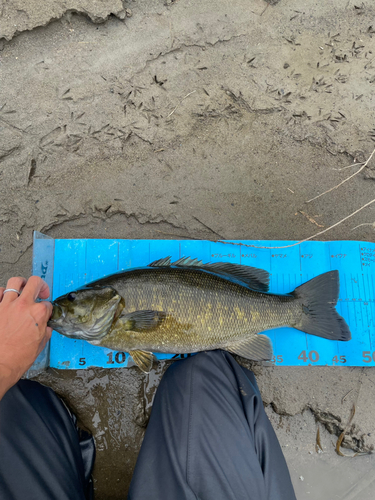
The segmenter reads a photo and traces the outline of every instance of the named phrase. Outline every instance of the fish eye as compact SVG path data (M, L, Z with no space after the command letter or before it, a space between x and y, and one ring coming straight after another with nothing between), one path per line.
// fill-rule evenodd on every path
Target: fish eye
M67 297L69 301L73 302L74 301L76 297L76 293L72 292L70 293L69 293Z

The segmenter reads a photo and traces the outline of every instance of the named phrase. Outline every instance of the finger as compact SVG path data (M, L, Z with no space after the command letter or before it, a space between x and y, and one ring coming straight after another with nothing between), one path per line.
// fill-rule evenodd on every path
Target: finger
M50 291L49 287L47 283L43 281L43 286L40 290L38 296L40 299L44 299L44 300L49 298L50 296Z
M3 297L3 293L5 289L6 288L0 287L0 303Z
M47 341L51 339L52 334L52 330L53 331L51 327L47 327L46 330L46 335Z
M18 291L21 292L26 283L26 279L22 277L13 277L8 280L7 284L6 289L13 289ZM9 291L5 293L4 294L5 290L4 289L2 302L7 303L13 301L17 299L19 295L17 292L13 291Z
M35 318L36 325L40 326L43 324L47 325L46 324L52 314L53 305L49 302L41 302L36 304L35 304L32 309L33 313L32 313L34 320Z
M45 301L42 303L46 305L46 320L48 321L52 315L53 311L53 306L51 302Z
M48 298L50 293L48 285L41 278L37 276L31 276L28 280L26 284L22 293L22 297L25 301L29 302L34 302L39 297L43 299Z

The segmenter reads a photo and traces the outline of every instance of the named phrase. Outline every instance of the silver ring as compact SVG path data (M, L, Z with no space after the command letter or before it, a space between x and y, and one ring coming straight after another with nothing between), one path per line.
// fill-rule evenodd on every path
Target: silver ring
M5 290L4 290L3 294L4 294L8 292L16 292L19 296L21 293L21 292L15 289L10 288Z

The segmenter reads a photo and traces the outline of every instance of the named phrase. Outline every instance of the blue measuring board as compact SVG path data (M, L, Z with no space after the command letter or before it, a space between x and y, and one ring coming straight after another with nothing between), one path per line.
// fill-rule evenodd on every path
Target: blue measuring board
M284 366L322 365L345 366L375 366L375 243L352 241L308 242L286 248L255 248L247 245L262 247L282 247L296 243L289 241L235 241L219 242L188 240L111 240L89 239L69 240L55 239L53 282L53 299L94 280L125 269L144 266L157 259L171 256L172 262L184 256L197 258L205 262L230 262L261 268L271 272L270 293L290 293L294 288L320 274L332 270L338 270L340 274L340 293L337 309L349 324L352 334L352 340L348 342L332 341L313 336L291 328L270 329L266 333L272 340L274 352L273 364ZM50 355L50 367L64 369L80 369L94 366L109 368L127 365L128 354L90 345L87 341L69 339L55 332L51 338ZM167 354L157 354L158 359L168 359L174 356Z

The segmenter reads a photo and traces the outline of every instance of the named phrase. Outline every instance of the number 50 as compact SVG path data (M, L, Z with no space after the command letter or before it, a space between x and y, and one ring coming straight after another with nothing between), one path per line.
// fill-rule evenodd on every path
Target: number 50
M363 360L365 363L369 363L373 361L375 361L375 353L374 351L371 355L371 351L363 351Z

